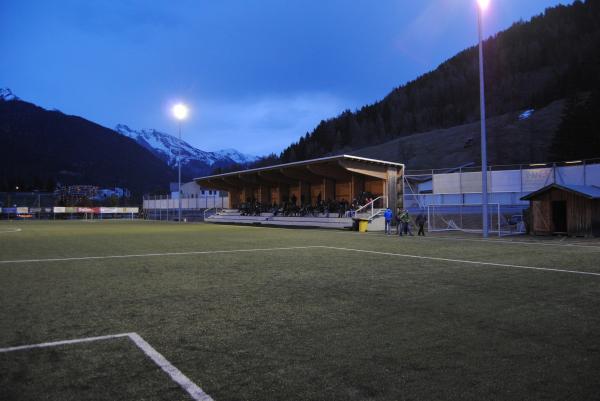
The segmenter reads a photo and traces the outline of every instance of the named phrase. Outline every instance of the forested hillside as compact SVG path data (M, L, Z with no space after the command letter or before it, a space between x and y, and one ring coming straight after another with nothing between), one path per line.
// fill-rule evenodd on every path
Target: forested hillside
M177 178L175 173L158 158L133 140L92 122L79 117L66 115L58 111L49 111L30 103L15 99L7 101L0 98L0 191L14 190L17 186L26 191L41 190L52 191L58 182L65 184L86 184L110 187L126 187L138 196L144 193L167 188L169 183Z
M526 22L521 22L485 41L487 106L488 116L492 117L531 108L542 108L559 99L576 99L567 102L571 119L569 127L583 127L591 125L574 123L573 119L594 117L587 111L586 94L600 89L600 0L589 0L547 9L544 14ZM379 103L366 106L355 112L346 111L337 117L320 123L315 129L284 150L278 158L268 158L262 163L288 162L319 157L326 154L346 152L418 133L473 123L479 119L478 65L477 48L473 46L440 65L437 69L395 89ZM586 148L586 144L575 144L562 156L560 144L553 147L553 155L558 159L575 157ZM576 107L585 108L583 112L576 112ZM588 148L586 153L594 153Z

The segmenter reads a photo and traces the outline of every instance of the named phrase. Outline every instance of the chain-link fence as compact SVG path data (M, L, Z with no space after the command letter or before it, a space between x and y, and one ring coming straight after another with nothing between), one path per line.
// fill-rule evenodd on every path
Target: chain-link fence
M174 198L169 196L148 196L143 199L143 215L145 219L163 221L179 221L179 211L181 208L181 219L185 221L203 221L205 212L214 209L223 209L229 207L229 198L219 192L213 195L202 195L178 198Z

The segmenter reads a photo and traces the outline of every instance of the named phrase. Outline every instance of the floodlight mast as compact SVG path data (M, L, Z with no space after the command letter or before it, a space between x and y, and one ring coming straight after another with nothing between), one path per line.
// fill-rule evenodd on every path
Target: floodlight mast
M181 132L182 121L187 118L188 112L189 111L186 105L180 103L173 106L172 112L174 116L178 121L178 137L180 142L182 137ZM182 221L182 205L181 178L181 154L182 152L180 144L177 160L178 166L178 222L181 223Z
M480 102L481 124L481 136L482 190L482 219L483 237L488 239L489 235L488 195L488 173L487 150L486 114L485 103L485 90L484 67L483 40L483 13L489 7L490 0L478 0L478 25L479 47L479 64L480 86Z

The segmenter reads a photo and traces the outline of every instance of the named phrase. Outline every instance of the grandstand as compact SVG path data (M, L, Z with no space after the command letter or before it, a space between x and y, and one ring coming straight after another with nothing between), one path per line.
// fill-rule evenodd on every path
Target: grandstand
M402 177L404 173L404 165L398 163L346 155L341 155L317 159L204 177L194 180L202 187L229 192L230 208L226 210L216 208L206 214L207 222L245 224L260 224L284 226L304 226L334 228L344 228L353 226L353 218L360 218L369 221L371 230L383 228L382 213L388 207L395 212L402 206Z

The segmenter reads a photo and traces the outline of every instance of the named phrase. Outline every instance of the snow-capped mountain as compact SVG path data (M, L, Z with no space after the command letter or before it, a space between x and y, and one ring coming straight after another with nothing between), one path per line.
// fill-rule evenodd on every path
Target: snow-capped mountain
M0 100L8 101L19 100L21 100L8 88L0 88Z
M253 162L259 159L257 158L259 157L251 155L242 153L234 149L226 149L217 151L211 153L213 153L220 156L222 158L228 158L239 164L245 164Z
M124 124L120 124L115 127L115 131L123 135L133 139L139 144L149 150L164 161L171 167L177 166L177 162L179 155L181 158L182 167L186 173L191 176L197 176L205 174L209 174L213 167L222 167L234 164L247 164L257 160L257 157L243 154L237 150L229 149L213 152L203 151L192 146L188 143L173 136L153 129L145 130L134 130Z

